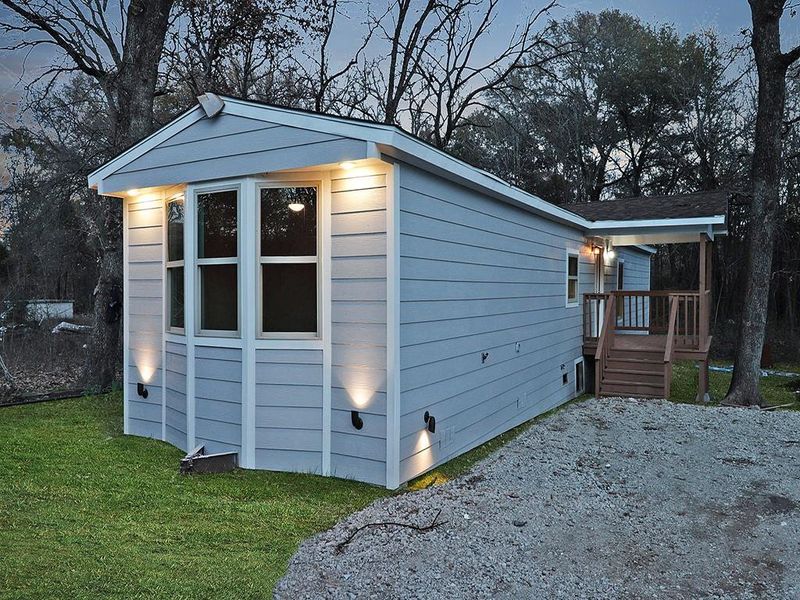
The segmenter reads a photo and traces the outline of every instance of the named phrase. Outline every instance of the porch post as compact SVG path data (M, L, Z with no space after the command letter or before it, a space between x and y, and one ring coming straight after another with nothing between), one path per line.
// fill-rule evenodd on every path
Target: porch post
M705 235L701 235L699 258L699 345L699 351L705 351L708 341L710 320L711 254L710 242ZM709 368L708 354L706 353L703 360L699 361L698 387L697 402L705 402L709 401L708 390Z

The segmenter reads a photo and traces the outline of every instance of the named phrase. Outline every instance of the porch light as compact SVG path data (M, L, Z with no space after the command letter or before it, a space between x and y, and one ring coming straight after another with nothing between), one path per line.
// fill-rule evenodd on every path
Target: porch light
M129 196L133 196L131 197L137 196L141 193L139 189L129 189L131 190L127 190L126 194Z
M351 414L351 423L353 427L357 430L361 430L364 424L363 420L358 411L352 409Z
M424 421L426 424L426 429L431 433L435 433L436 423L435 417L431 415L427 410L424 414Z
M148 397L149 393L146 387L143 382L138 382L137 385L137 394L141 397L146 399Z
M614 259L615 253L613 249L613 246L610 240L606 240L605 245L605 256L610 259Z
M596 245L593 245L592 247L592 251L593 255L598 256L601 254L601 247Z
M302 203L289 203L288 208L292 211L296 213L301 212L305 207L306 206Z
M344 170L349 170L354 168L355 167L355 163L351 161L345 161L340 163L339 164L340 168Z

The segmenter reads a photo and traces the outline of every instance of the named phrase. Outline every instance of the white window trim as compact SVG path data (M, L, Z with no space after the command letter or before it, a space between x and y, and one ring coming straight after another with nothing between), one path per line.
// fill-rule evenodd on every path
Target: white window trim
M568 308L575 308L579 306L580 302L580 252L577 250L567 249L565 255L565 306ZM576 257L577 263L577 272L573 279L576 281L576 296L574 300L570 300L569 293L569 282L571 278L569 274L569 260L572 256Z
M617 259L616 278L615 286L618 291L624 291L624 266L623 269L623 276L622 287L620 287L620 266L625 264L624 258L618 257Z
M322 291L323 281L322 243L323 195L323 181L318 177L295 178L290 176L279 178L259 180L256 185L256 222L255 226L256 244L255 253L258 269L256 285L256 340L274 340L321 341L323 329L323 295ZM293 187L314 187L317 193L316 204L316 256L288 256L270 257L261 255L261 189L292 188ZM263 264L316 264L317 283L316 290L317 332L263 332Z
M195 315L194 314L196 337L240 338L242 326L242 274L241 257L243 253L242 216L242 183L241 181L231 184L221 184L209 186L196 186L192 191L193 195L192 210L196 212L192 220L195 230L200 225L196 214L199 206L198 199L200 195L219 192L235 191L237 195L237 256L222 258L200 258L197 231L193 235L193 253L195 276L193 300L196 306ZM237 268L236 302L237 310L237 329L234 331L202 329L202 315L203 311L201 289L201 267L208 265L228 265L235 264Z
M171 326L172 319L171 308L171 296L172 292L171 285L170 269L175 268L184 268L184 281L185 279L186 257L184 252L184 256L182 260L170 261L168 256L169 250L169 204L179 198L183 200L184 215L183 232L184 238L186 235L186 215L187 205L185 196L183 192L179 192L168 197L164 203L165 217L165 231L164 235L165 245L164 249L165 271L165 302L166 324L166 332L181 336L185 336L186 311L186 289L184 284L184 328Z
M583 389L579 390L577 386L578 382L576 377L574 384L576 397L582 394L586 393L586 371L584 357L580 357L574 360L573 377L576 372L578 366L580 363L583 376Z

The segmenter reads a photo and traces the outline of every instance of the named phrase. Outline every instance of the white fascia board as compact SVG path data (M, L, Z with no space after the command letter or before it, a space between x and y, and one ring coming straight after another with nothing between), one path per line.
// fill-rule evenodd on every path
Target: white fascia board
M641 244L636 244L634 247L644 252L651 254L655 254L657 251L657 249L652 247L652 246Z
M625 230L654 230L662 228L670 229L679 228L697 228L699 233L707 231L708 226L725 225L725 215L716 215L718 216L665 219L639 220L612 220L591 222L588 229L592 233L596 235L612 235Z
M200 105L196 105L163 127L103 165L88 175L88 186L103 194L102 180L171 137L203 118L205 114Z

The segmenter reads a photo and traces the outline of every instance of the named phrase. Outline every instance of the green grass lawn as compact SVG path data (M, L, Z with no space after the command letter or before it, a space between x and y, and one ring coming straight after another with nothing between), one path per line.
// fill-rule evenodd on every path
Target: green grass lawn
M163 442L121 435L121 395L109 395L0 409L0 598L268 598L300 541L328 527L341 518L390 492L373 486L318 476L239 470L228 474L187 477L177 474L181 451ZM409 484L412 490L437 484L457 476L545 416L541 416L441 466ZM697 371L692 363L676 364L672 389L675 402L695 402ZM771 404L797 403L798 395L791 388L794 378L770 377L762 379L762 391ZM715 401L720 401L727 389L731 374L711 372L709 385Z
M800 375L796 377L774 376L762 377L760 386L761 392L767 404L772 406L793 403L797 404L796 409L800 409L800 395L793 390L800 389ZM678 361L674 364L671 394L671 400L684 403L694 403L697 394L698 370L692 361ZM717 404L724 399L730 385L731 374L712 370L709 374L709 391L713 404ZM800 373L800 365L782 365L782 370Z
M177 473L182 452L165 443L121 434L121 400L118 394L0 409L0 598L267 598L300 541L389 492L373 486L317 476L239 470L223 475L185 477Z

